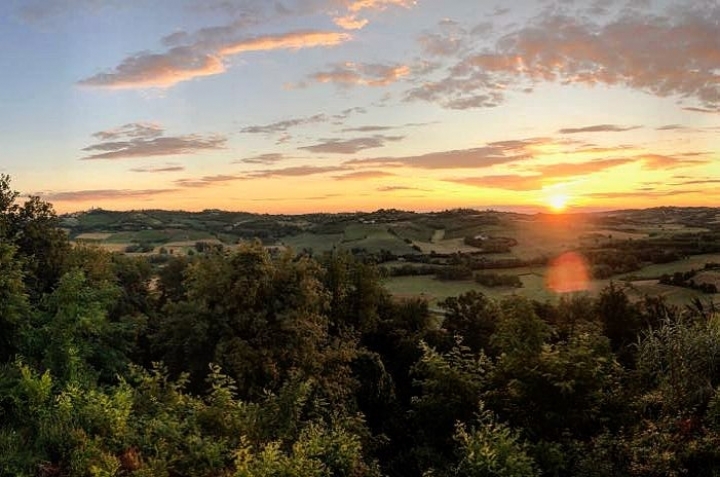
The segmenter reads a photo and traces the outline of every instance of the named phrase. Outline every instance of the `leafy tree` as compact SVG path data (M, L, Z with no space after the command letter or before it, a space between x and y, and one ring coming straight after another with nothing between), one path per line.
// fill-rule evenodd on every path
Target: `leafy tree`
M496 303L483 294L473 290L456 297L449 297L438 305L445 311L443 326L450 334L461 336L464 345L477 352L483 350L491 354L490 338L495 332L500 314L500 310Z
M464 424L458 424L454 436L459 445L458 453L460 458L459 462L453 467L449 475L460 477L531 477L541 475L529 453L527 444L523 443L518 433L506 425L498 422L495 416L483 407L481 402L480 412L477 417L476 424L469 429Z
M0 242L0 364L5 362L16 353L19 339L18 332L24 321L28 319L30 311L30 307L27 299L20 262L16 259L15 246Z
M72 382L101 377L106 380L111 380L126 367L129 361L128 355L132 347L130 326L120 323L113 323L108 320L108 313L118 297L118 289L107 282L103 286L91 285L82 271L76 270L63 275L55 291L45 299L33 323L26 329L24 343L21 351L24 356L35 361L44 368L49 370L62 382Z
M66 235L59 227L59 222L51 204L43 201L38 196L32 196L21 205L15 208L9 216L9 235L11 240L18 248L18 254L25 259L26 280L30 294L40 295L51 291L57 283L63 272L63 261L71 248Z

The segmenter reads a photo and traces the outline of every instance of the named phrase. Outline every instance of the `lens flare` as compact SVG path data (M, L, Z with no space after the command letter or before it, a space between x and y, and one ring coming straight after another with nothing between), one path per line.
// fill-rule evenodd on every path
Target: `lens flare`
M546 278L546 287L551 290L557 293L565 293L588 290L590 282L587 262L583 256L574 252L566 252L554 259L550 264Z

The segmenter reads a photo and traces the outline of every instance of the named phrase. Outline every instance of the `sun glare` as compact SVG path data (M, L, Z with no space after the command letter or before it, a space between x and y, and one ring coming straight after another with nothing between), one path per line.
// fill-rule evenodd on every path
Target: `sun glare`
M551 209L556 212L560 212L566 210L568 200L568 196L564 194L556 194L548 197L548 203Z

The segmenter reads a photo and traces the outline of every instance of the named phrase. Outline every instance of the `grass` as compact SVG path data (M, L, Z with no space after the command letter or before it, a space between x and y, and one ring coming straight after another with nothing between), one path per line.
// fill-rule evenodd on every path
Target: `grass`
M500 287L492 288L483 286L471 280L455 281L438 280L433 276L411 276L391 277L384 280L384 286L393 295L399 297L419 297L427 299L431 305L435 305L446 298L459 295L472 290L478 291L492 298L498 299L515 294L541 301L552 299L558 296L544 288L544 278L536 274L527 274L519 277L523 283L523 288Z
M634 279L638 280L651 279L657 279L664 274L671 274L675 272L682 272L689 271L693 269L699 270L703 268L706 263L711 262L720 263L720 254L703 254L701 255L694 255L683 260L662 264L655 264L647 266L637 271L622 275L618 278L623 279Z
M398 224L392 224L391 228L401 239L409 239L413 241L427 242L431 241L436 231L433 229L424 225L410 222L405 222Z
M74 240L81 241L93 241L91 242L103 241L107 239L113 235L112 233L83 233L76 236Z
M317 234L309 232L305 232L294 236L283 237L280 243L289 247L298 252L304 249L310 249L315 253L321 253L332 250L333 246L339 243L343 236L343 234Z
M346 229L339 246L346 249L358 248L366 250L371 253L386 250L396 255L400 255L417 253L410 244L406 243L403 239L389 232L387 224L351 224Z

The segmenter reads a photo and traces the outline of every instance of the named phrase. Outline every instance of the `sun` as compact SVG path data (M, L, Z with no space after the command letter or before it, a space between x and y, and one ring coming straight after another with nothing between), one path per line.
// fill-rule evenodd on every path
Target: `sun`
M561 212L566 209L569 198L566 194L554 194L548 198L548 203L551 209L555 212Z

